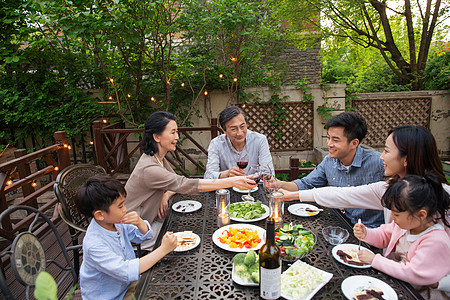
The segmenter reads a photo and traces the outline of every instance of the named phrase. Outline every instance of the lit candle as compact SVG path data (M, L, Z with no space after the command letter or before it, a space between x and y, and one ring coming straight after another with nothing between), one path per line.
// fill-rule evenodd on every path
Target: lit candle
M229 225L230 223L230 217L228 213L219 213L217 217L217 223L218 227L223 227L221 226Z

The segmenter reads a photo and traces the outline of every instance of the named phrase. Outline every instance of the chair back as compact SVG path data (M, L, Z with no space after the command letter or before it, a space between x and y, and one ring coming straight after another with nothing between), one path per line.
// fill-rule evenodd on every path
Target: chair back
M11 277L15 276L17 282L26 287L26 299L30 299L30 291L34 286L37 275L42 271L49 269L52 275L55 279L58 287L72 288L78 283L78 278L68 253L64 243L58 230L50 219L43 213L36 208L25 206L11 206L0 214L0 224L6 216L11 216L11 214L25 216L31 214L35 215L33 221L25 227L26 231L22 231L16 235L10 248L0 255L3 261L9 257L11 268L5 271L5 275L0 271L0 286L5 299L23 298L23 290L17 289L17 284L13 290L14 295L6 282L5 277L11 282ZM41 237L37 237L42 230L43 226L48 226L51 230L46 234ZM68 291L62 291L59 288L59 295L65 294ZM51 263L55 265L50 268Z
M77 164L65 168L57 177L54 187L55 192L60 204L59 212L62 213L61 217L72 227L80 231L86 231L89 221L86 216L79 211L75 203L75 199L77 195L79 188L91 177L98 174L107 174L103 167L86 164Z

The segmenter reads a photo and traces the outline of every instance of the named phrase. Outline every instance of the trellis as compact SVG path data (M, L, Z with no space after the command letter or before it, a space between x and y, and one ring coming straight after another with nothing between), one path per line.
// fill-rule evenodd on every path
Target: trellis
M268 139L269 145L272 152L299 150L309 150L313 149L313 114L314 116L313 101L307 102L286 102L275 105L271 104L246 104L244 109L248 118L248 128L265 135ZM282 110L284 110L285 118L277 121L276 118L279 117Z
M431 98L425 98L391 99L363 99L353 100L353 106L356 107L356 111L361 114L367 123L368 131L367 135L363 143L373 147L383 146L389 130L397 126L406 125L419 125L428 128L430 124L431 104Z

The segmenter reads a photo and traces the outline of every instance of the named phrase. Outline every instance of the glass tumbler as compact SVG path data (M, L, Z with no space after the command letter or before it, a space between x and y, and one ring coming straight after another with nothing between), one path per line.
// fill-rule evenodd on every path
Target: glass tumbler
M216 198L217 220L217 224L219 228L226 225L230 224L230 217L227 211L227 206L229 205L230 201L230 192L225 189L221 189L216 191Z
M273 192L271 193L270 194L270 218L273 218L277 226L281 225L281 224L283 220L284 208L284 194L280 192Z

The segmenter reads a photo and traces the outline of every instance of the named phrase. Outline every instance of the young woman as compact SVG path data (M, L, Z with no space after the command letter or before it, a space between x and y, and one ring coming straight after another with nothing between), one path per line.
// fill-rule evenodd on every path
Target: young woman
M168 151L175 151L177 142L179 138L178 133L175 115L168 112L159 111L150 115L146 121L144 131L143 141L141 147L144 153L140 158L125 186L127 193L125 204L129 211L136 211L140 217L146 220L151 224L154 235L154 239L148 243L143 243L142 248L148 250L152 247L162 225L162 221L165 217L168 209L168 201L170 197L176 193L191 194L210 191L234 186L239 189L246 190L255 187L256 183L251 179L245 176L239 176L220 179L193 179L175 174L165 157Z
M392 276L410 283L416 288L425 299L448 299L450 295L432 288L435 284L450 272L450 237L444 232L444 227L450 227L447 220L441 218L443 224L437 222L435 215L446 216L450 205L450 196L444 191L441 183L434 174L425 174L425 176L407 175L403 178L398 177L394 179L382 198L382 205L391 210L394 222L387 224L375 229L368 228L363 224L355 224L354 229L354 236L378 248L387 248L383 256L364 250L358 251L358 257L362 262L373 265L372 267Z

